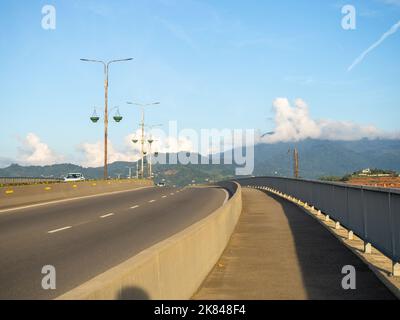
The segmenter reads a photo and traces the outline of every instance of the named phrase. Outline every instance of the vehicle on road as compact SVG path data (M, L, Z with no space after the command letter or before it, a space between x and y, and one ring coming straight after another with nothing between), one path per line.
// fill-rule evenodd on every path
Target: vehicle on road
M85 181L85 178L82 173L68 173L66 177L64 179L65 182L70 182Z
M165 187L166 186L165 182L158 182L157 185L159 187Z

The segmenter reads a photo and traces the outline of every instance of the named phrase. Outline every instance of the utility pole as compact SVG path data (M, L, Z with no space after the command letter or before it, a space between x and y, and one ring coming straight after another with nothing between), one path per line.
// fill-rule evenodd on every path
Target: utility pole
M293 174L294 178L298 179L299 177L299 156L297 148L294 148L293 153ZM288 154L290 154L291 150L290 148L288 151Z
M294 159L294 176L297 180L299 177L299 157L297 148L294 149L294 155L293 153Z
M99 60L81 59L79 60L86 62L92 62L99 63L103 64L104 70L104 97L105 101L104 116L104 180L108 179L108 96L109 74L109 68L110 64L118 62L121 62L133 60L133 58L126 58L128 59L123 59L108 61L109 62Z

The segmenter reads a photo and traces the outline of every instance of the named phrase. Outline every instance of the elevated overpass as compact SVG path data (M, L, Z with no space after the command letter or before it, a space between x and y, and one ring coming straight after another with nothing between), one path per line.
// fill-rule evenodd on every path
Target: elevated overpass
M0 298L9 299L211 299L393 299L400 286L399 280L400 210L399 191L354 187L341 184L271 177L261 177L223 182L218 185L195 188L161 188L125 182L101 183L97 185L52 185L53 189L45 190L42 185L31 189L27 186L1 189L0 202ZM392 280L383 284L361 259L315 221L334 224L326 228L346 233L345 237L362 243L362 250L368 255L378 250L390 264L389 271ZM343 265L353 265L357 270L358 291L345 291L341 286ZM43 265L53 265L57 271L57 289L45 291L41 285Z

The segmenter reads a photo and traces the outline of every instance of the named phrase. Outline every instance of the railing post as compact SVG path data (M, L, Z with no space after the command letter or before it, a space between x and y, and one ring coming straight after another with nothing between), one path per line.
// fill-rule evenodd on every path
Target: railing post
M348 240L353 240L354 238L354 234L352 230L349 230L348 233Z
M394 258L398 256L396 254L396 250L395 231L395 223L392 210L391 199L391 193L389 190L388 195L388 199L390 226L391 239L392 255L392 259L396 259ZM400 263L393 261L392 264L392 275L395 276L400 276Z
M392 276L396 276L396 277L400 276L400 263L398 262L393 261L392 264Z
M372 247L371 243L367 242L364 241L364 253L369 254L373 253L372 252Z
M369 254L371 254L372 250L371 242L370 244L368 241L368 231L367 218L365 201L364 190L362 186L361 187L362 208L363 216L363 222L364 236L363 234L364 242L364 253Z

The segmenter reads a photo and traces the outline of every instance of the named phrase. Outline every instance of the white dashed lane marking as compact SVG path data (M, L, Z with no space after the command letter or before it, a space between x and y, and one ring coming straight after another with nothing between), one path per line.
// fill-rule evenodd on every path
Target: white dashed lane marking
M106 214L99 217L103 219L104 218L106 218L114 215L114 213L108 213L110 214Z
M69 226L65 227L49 231L47 232L50 234L66 230L72 228L72 226Z
M135 209L139 207L139 205L134 205L136 206L133 206L129 209Z
M152 203L156 201L157 200L150 200L149 203Z

